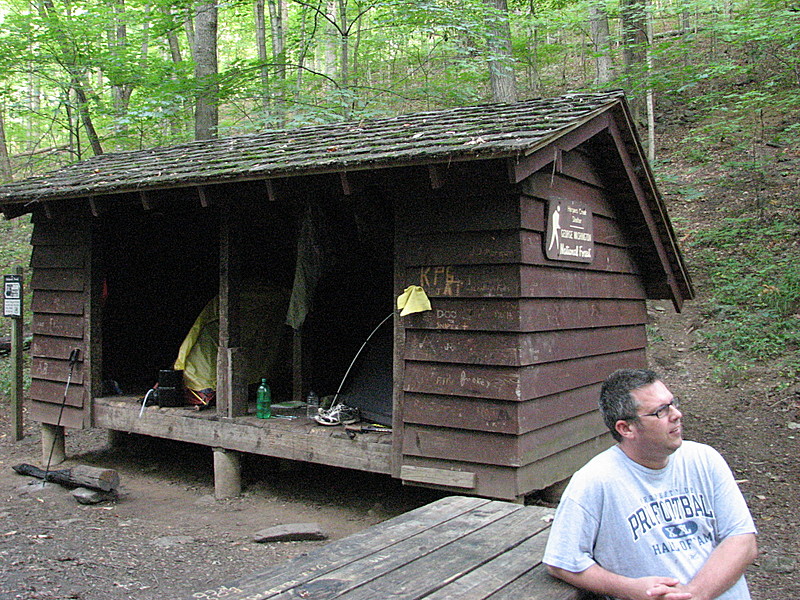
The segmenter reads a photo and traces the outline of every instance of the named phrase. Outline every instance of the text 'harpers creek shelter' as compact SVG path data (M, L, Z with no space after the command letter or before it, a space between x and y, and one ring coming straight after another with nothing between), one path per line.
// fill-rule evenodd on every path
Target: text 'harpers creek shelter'
M44 441L63 444L63 428L97 427L192 442L215 449L215 467L251 453L388 474L407 483L502 499L517 499L567 477L611 442L596 407L600 384L614 369L646 366L646 299L671 299L677 311L694 293L677 241L621 92L566 95L558 98L464 108L194 142L171 147L97 156L48 174L0 187L0 207L9 219L32 212L33 333L29 416L42 423ZM142 406L143 397L178 354L205 314L216 405L195 412L179 407ZM310 389L360 408L365 419L392 429L352 433L305 419L257 419L254 414L254 384L267 377L276 403L302 401ZM410 286L422 286L432 309L400 317L395 301ZM61 406L73 351L80 350L63 411Z

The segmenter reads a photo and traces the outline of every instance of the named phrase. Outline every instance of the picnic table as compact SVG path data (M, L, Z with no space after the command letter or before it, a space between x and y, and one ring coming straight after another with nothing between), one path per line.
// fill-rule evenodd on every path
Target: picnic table
M437 600L575 600L585 597L576 589L549 576L541 562L553 509L469 497L451 496L439 500L319 548L261 572L192 595L191 599L261 600L272 599L355 600L414 599Z

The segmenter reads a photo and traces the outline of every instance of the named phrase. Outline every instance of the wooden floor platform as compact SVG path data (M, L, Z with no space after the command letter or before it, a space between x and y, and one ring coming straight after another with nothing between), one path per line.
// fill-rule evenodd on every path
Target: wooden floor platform
M578 590L548 575L541 562L549 527L550 509L468 497L451 496L414 510L256 574L191 594L191 599L262 600L283 600L305 598L316 600L536 600L576 600L584 597Z
M359 433L350 437L341 426L328 427L319 425L307 418L303 411L275 410L273 414L294 418L281 418L259 419L254 416L221 419L213 408L198 411L182 407L168 408L149 406L141 411L141 397L114 396L93 399L93 423L95 427L124 432L141 434L248 453L309 462L376 473L390 474L392 465L392 433Z

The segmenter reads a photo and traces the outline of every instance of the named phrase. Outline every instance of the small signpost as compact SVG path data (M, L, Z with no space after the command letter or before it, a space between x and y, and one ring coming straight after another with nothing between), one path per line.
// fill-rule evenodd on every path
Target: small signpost
M23 318L23 276L21 267L16 267L14 274L4 274L3 299L3 315L12 319L11 328L10 357L13 375L11 379L11 404L12 434L16 442L23 438L23 362L22 357L23 333L22 328Z

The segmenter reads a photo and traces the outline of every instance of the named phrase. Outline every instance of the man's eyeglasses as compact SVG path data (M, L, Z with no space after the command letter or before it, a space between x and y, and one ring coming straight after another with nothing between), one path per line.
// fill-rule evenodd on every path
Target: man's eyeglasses
M652 416L656 417L660 419L666 417L670 412L671 407L679 408L680 400L678 397L673 397L673 399L670 403L662 405L655 411L651 413L639 415L637 416L642 417L647 417Z

